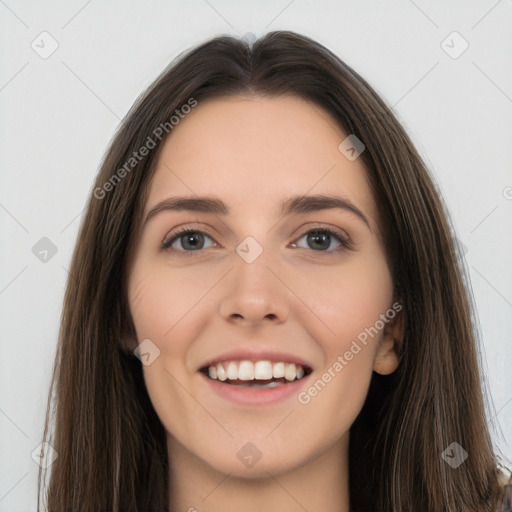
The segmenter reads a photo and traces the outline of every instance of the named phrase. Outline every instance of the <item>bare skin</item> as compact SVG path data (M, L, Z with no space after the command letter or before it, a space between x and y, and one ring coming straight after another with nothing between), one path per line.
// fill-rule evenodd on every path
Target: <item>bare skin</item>
M384 375L394 372L400 362L396 351L404 333L401 313L381 324L375 323L394 305L393 285L378 231L377 210L361 160L349 161L337 148L346 137L327 112L294 96L271 97L236 96L202 102L175 127L162 150L145 209L145 216L158 203L174 196L216 196L230 208L227 215L202 212L162 210L149 218L137 243L129 275L129 301L139 343L148 338L160 349L160 356L142 369L151 401L168 434L170 510L209 512L304 512L349 512L348 469L349 430L364 403L373 370ZM234 348L274 350L296 355L308 362L313 370L302 390L308 400L299 401L297 394L276 404L256 405L236 404L212 392L208 381L198 370L208 360ZM291 196L340 195L358 207L369 224L347 209L334 208L282 216L280 203ZM249 264L235 250L250 235L264 251ZM261 459L250 468L236 456L249 441L261 452ZM362 331L376 325L380 327L350 360L344 357ZM195 231L196 250L187 244L190 235L176 238L171 247L161 248L163 241L171 239L178 225ZM329 228L336 233L315 243L308 232ZM306 392L318 379L329 380L319 393ZM346 363L341 370L332 370L340 355ZM349 237L351 248L345 248L337 237Z

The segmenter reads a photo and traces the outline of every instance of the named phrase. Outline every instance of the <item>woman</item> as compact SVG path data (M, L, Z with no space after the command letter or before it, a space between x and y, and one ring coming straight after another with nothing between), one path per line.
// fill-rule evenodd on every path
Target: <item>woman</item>
M394 114L363 79L328 50L312 40L290 32L272 32L252 45L229 37L218 37L180 56L137 101L114 138L95 183L78 238L66 292L53 386L56 390L55 434L48 438L49 413L44 435L57 452L47 493L48 510L231 511L484 511L497 510L506 499L486 423L470 304L448 217L429 173Z

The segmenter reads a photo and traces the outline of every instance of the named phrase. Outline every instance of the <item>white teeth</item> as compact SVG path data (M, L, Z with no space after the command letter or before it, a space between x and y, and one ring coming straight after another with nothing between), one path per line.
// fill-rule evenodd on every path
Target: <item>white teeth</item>
M273 377L276 378L280 378L284 377L284 373L285 363L279 362L273 364Z
M293 363L289 364L286 364L285 367L284 375L285 379L289 381L293 381L295 379L296 375L296 365Z
M244 360L239 362L235 361L231 361L214 365L208 367L208 374L211 379L223 381L230 380L242 380L246 381L257 380L265 380L285 378L289 382L303 378L306 375L303 366L292 363L279 362L273 363L267 360L258 361L254 363L251 361Z
M255 378L254 375L254 365L252 362L248 361L242 361L239 366L238 373L238 379L243 380L252 380ZM236 369L236 365L235 363L230 363L229 366L233 364ZM237 377L233 377L236 379Z
M231 362L228 364L227 373L227 378L231 380L237 379L238 374L238 370L237 365L235 362Z
M272 379L273 375L272 368L272 363L269 361L259 361L254 364L254 379L267 380Z
M219 363L216 367L217 375L217 379L221 381L225 381L227 378L227 376L224 368L222 364Z

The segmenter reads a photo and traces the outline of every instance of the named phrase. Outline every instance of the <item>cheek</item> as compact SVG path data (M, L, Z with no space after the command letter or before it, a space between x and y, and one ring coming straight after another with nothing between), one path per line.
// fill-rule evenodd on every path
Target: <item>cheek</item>
M330 437L334 439L349 431L362 408L366 398L372 374L371 365L368 364L367 358L362 351L350 361L341 362L337 360L333 361L311 381L309 387L305 388L298 396L299 406L304 409L304 414L314 419L311 423L317 437L326 439Z
M363 341L366 335L367 344L374 346L381 334L382 324L379 320L391 306L393 298L393 286L389 271L381 254L377 252L370 257L358 256L335 268L319 269L311 279L303 281L300 292L323 325L321 329L315 331L314 335L315 339L324 340L323 345L332 358L333 351L338 354L350 349L352 341L358 338ZM375 333L376 324L379 331Z
M202 305L199 301L207 289L207 280L196 273L175 269L170 269L164 265L146 264L142 261L133 271L129 296L130 309L139 341L146 338L158 340L162 343L172 339L179 323L186 317L200 315Z
M195 419L200 412L195 401L191 400L187 390L193 388L191 379L195 376L186 365L186 357L192 342L204 327L206 301L199 301L209 287L205 277L201 280L189 273L159 265L154 262L147 265L142 257L132 270L129 286L129 303L138 343L149 338L161 351L151 364L142 367L146 387L155 411L167 430L184 437L195 428ZM173 414L171 404L180 410L180 415Z
M382 318L392 305L393 295L392 279L380 251L376 250L371 256L354 258L335 268L317 269L310 279L302 282L300 292L316 316L307 315L308 322L303 321L310 334L323 349L325 361L310 385L299 398L299 402L307 409L310 417L321 418L320 425L327 430L321 435L327 435L334 424L338 433L348 430L363 406L368 391L373 369L373 362L377 345L382 336Z

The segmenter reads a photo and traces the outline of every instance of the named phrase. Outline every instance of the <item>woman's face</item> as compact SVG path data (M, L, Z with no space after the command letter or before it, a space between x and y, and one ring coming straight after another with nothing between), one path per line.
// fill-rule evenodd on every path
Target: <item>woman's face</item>
M233 97L200 102L173 130L163 146L143 216L149 216L138 239L129 273L129 303L139 343L143 342L144 376L151 401L168 434L169 448L232 476L254 477L287 471L311 462L334 447L347 447L349 429L364 403L373 369L385 375L394 371L398 363L393 344L401 335L391 277L379 238L377 212L361 159L338 147L347 138L327 112L296 97ZM280 377L268 388L255 388L253 383L268 380L271 371ZM338 198L342 207L324 204L312 196ZM302 363L306 375L297 381L292 363ZM215 365L218 379L213 380L201 370ZM181 196L190 199L180 210L171 208ZM223 376L217 362L227 371L227 381L218 380ZM179 228L192 232L175 236ZM254 369L259 381L249 380ZM208 196L209 204L198 202Z

